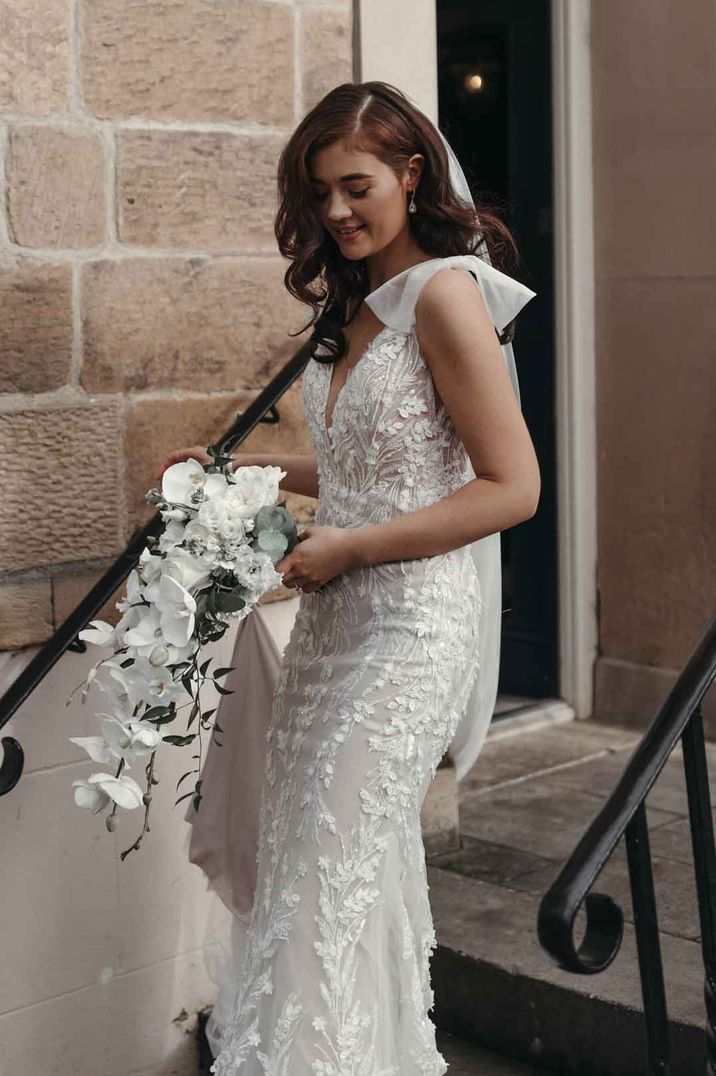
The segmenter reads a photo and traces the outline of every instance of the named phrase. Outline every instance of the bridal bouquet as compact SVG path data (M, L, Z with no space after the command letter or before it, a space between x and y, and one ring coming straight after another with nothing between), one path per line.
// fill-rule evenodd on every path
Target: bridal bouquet
M209 674L210 659L200 662L201 645L220 638L232 621L244 619L255 607L261 595L277 586L283 578L273 567L298 541L295 523L283 502L278 506L279 482L287 473L274 466L245 466L231 472L232 458L213 446L208 451L213 462L205 467L193 458L165 470L161 489L150 489L145 498L159 509L165 525L159 538L149 540L127 582L126 595L116 606L123 615L115 627L98 619L79 633L80 639L114 650L94 665L82 687L83 703L93 682L109 695L108 712L97 714L102 735L69 738L85 750L92 761L116 769L73 781L75 804L98 813L113 803L105 820L108 831L115 831L117 807L132 809L145 805L144 827L134 844L120 855L122 859L140 844L148 826L156 751L162 742L182 747L198 741L197 766L180 777L177 789L187 777L201 773L201 730L223 731L212 717L217 710L201 711L201 687L209 680L220 694L231 694L218 681L232 670L222 667ZM146 792L124 771L137 761L145 764ZM175 804L192 795L196 811L201 801L201 777ZM165 734L185 710L186 732Z

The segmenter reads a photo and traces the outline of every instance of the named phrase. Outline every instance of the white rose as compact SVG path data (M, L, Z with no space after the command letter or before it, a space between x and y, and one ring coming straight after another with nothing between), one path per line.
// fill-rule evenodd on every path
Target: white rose
M197 515L197 521L213 532L219 531L223 522L226 517L226 509L224 499L212 499L205 500L200 506Z
M254 517L263 505L274 505L279 496L279 482L287 473L278 467L253 465L239 468L234 472L234 480L229 486L226 496L226 508L229 515L247 518Z
M220 527L220 535L226 542L233 543L237 543L244 540L249 523L253 524L254 521L239 517L226 516Z

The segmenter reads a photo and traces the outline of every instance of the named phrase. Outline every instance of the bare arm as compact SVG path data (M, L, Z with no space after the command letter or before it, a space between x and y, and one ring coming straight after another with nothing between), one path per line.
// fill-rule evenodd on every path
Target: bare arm
M447 267L438 271L423 288L416 309L416 326L421 350L430 368L438 392L470 457L477 478L434 504L379 524L361 526L350 532L356 564L364 566L386 561L419 558L443 553L522 522L535 514L540 492L540 475L534 448L512 388L504 358L482 296L464 273Z
M318 498L319 494L319 487L317 463L314 454L260 454L240 451L232 454L235 461L234 469L238 466L278 466L287 473L279 485L281 491L292 492ZM204 446L195 445L172 452L162 463L157 476L159 481L167 467L190 458L195 459L202 463L210 463L210 458Z
M316 498L319 496L318 472L315 456L311 454L258 454L238 452L233 454L236 461L235 467L254 465L261 466L277 466L286 472L286 476L279 484L279 490L297 493Z

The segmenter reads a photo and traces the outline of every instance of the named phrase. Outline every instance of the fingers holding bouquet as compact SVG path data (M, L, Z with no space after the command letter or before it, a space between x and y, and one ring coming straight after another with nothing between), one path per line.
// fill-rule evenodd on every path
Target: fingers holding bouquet
M157 475L157 480L161 480L164 473L169 467L175 464L188 461L190 459L194 459L203 465L207 465L211 463L211 458L207 451L206 447L199 445L195 445L185 448L175 450L168 455L160 465Z
M298 544L275 565L276 571L283 574L283 585L308 593L318 589L331 579L359 566L354 533L349 529L330 526L308 526L298 536Z

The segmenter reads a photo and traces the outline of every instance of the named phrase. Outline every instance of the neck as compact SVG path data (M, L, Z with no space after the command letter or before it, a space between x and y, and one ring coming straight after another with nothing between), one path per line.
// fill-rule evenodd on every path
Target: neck
M395 276L421 261L430 260L432 256L426 254L415 242L406 230L400 234L384 248L365 259L369 282L369 288L371 292Z

